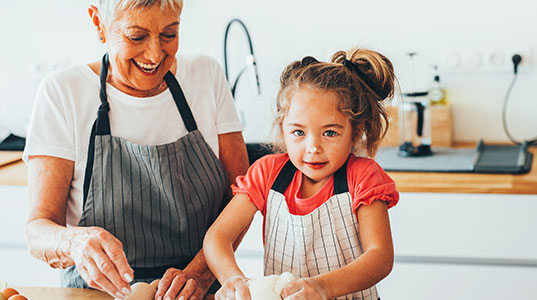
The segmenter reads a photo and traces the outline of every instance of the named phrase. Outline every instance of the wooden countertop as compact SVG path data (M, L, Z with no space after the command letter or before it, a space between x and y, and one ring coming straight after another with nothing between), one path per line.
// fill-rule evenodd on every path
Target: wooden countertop
M530 173L521 175L501 174L448 173L405 172L388 172L396 183L397 187L400 192L417 192L440 193L482 193L511 194L537 194L537 148L534 147L530 149L534 156ZM20 160L0 167L0 185L27 185L27 169L25 164ZM0 159L8 154L0 152Z
M387 172L396 183L398 191L403 192L452 193L481 193L485 194L489 193L500 194L537 194L537 148L530 148L530 151L534 156L531 169L529 173L520 175L502 174L451 173L406 172Z
M27 168L22 160L22 152L18 151L0 151L0 185L27 185Z
M14 288L19 291L20 294L26 296L30 300L71 300L75 299L78 300L111 300L114 298L103 292L96 290L89 289L67 288L39 287L14 286ZM207 295L204 300L214 300L214 295Z

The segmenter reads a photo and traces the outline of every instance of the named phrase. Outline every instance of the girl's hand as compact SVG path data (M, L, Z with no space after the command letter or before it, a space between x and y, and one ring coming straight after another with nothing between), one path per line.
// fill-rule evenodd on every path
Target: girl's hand
M312 278L300 278L291 282L285 286L282 290L281 295L282 299L287 300L327 300L326 293L322 287Z
M222 286L215 295L215 300L235 300L233 299L242 300L251 300L250 292L247 283L249 279L243 276L237 275L238 276L233 276L226 280Z
M200 278L199 274L174 268L169 268L165 273L159 283L157 292L155 295L155 299L159 300L164 299L181 299L202 300L210 286L204 286Z
M90 287L102 290L117 298L123 298L128 295L131 291L129 283L132 280L134 272L130 267L123 249L122 243L110 233L102 228L96 227L72 228L76 231L69 243L69 250L71 259L75 262L78 271L80 275Z

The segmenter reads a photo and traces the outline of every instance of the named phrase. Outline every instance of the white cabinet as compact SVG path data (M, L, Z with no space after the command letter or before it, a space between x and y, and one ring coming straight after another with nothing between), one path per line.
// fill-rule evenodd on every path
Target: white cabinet
M24 229L28 212L28 189L24 186L0 186L0 280L6 282L11 285L32 286L49 286L56 287L60 285L59 271L52 269L45 263L35 259L30 256L26 247Z
M400 203L390 211L390 217L396 257L396 261L392 273L378 285L380 295L383 300L400 299L492 299L537 299L537 286L535 282L537 274L537 219L534 215L537 211L537 195L454 194L402 193Z

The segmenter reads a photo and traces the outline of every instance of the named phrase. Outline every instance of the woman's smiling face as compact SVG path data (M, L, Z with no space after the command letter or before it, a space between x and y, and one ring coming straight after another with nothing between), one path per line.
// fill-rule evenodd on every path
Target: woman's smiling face
M148 7L134 9L120 12L117 17L108 24L104 31L110 62L109 76L108 80L113 86L130 95L140 97L146 97L157 93L162 86L163 78L168 71L176 67L176 54L178 50L178 35L180 16L180 12L170 8L161 9L159 4Z

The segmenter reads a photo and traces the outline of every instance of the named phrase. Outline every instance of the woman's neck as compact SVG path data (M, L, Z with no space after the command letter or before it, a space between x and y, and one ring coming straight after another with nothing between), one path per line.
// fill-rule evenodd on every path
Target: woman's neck
M166 83L163 78L160 84L153 89L146 91L142 91L120 84L114 80L113 76L109 73L107 78L107 82L120 91L128 95L136 97L151 97L159 94L163 92L168 88ZM97 76L100 76L101 66L101 61L98 61L87 64ZM171 66L169 71L175 74L177 69L177 65L176 60Z

